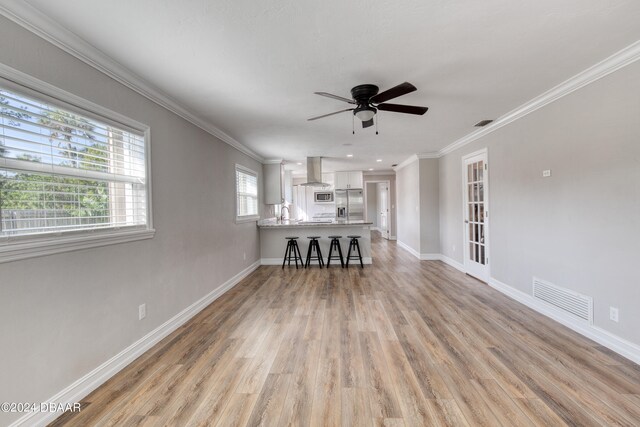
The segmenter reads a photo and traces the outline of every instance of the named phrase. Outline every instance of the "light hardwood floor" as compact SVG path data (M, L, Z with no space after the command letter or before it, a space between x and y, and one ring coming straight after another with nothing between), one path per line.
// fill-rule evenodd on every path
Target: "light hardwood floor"
M294 268L262 267L82 401L82 412L62 415L53 425L85 426L94 425L308 426L541 425L640 425L640 367L513 301L485 285L437 261L419 261L393 243L377 238L373 240L374 266L299 270Z

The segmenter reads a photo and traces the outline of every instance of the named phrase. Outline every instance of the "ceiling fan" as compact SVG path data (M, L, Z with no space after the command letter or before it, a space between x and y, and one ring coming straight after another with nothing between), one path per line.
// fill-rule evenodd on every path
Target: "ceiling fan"
M401 96L417 90L415 86L407 82L405 82L380 93L378 86L371 84L364 84L356 86L351 89L352 100L350 99L324 92L314 92L315 94L343 101L356 106L354 108L350 108L310 118L307 121L311 121L349 111L353 111L354 116L361 120L363 129L374 125L374 117L378 110L418 115L422 115L426 113L429 108L425 107L384 103L387 101Z

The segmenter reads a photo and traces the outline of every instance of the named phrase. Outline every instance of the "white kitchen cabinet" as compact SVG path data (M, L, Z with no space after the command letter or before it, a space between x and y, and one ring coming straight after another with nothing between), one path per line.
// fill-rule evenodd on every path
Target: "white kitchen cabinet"
M363 173L360 171L349 171L345 172L335 172L335 189L363 189Z
M264 178L264 204L282 204L284 201L284 166L281 164L266 164L263 166Z
M349 173L347 172L335 172L334 179L334 185L335 189L346 189L348 188L349 180Z
M350 171L348 173L349 187L347 188L354 189L362 189L363 187L363 173L360 171Z

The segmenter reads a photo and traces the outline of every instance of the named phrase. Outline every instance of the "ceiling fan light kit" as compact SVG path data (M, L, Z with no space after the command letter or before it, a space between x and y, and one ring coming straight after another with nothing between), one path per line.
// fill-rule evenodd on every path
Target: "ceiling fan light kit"
M392 88L380 93L378 86L371 84L364 84L356 86L351 89L352 100L347 98L325 92L313 92L316 94L349 103L357 106L354 108L350 108L327 114L310 118L307 121L311 121L337 114L348 111L353 111L354 116L361 120L363 129L374 125L374 118L379 110L408 114L421 115L425 114L428 109L427 107L413 106L397 104L387 104L384 102L417 90L415 86L407 82L405 82Z
M365 122L373 119L377 111L375 108L367 106L359 106L358 108L354 109L354 115L363 122Z

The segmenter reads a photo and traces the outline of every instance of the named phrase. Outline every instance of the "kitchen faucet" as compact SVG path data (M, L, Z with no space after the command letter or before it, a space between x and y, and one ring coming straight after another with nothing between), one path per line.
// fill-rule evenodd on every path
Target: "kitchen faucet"
M287 210L290 217L290 209L286 206L283 205L281 209L281 213L280 218L281 216L281 221L284 221L284 215L283 213L284 209L288 209Z

